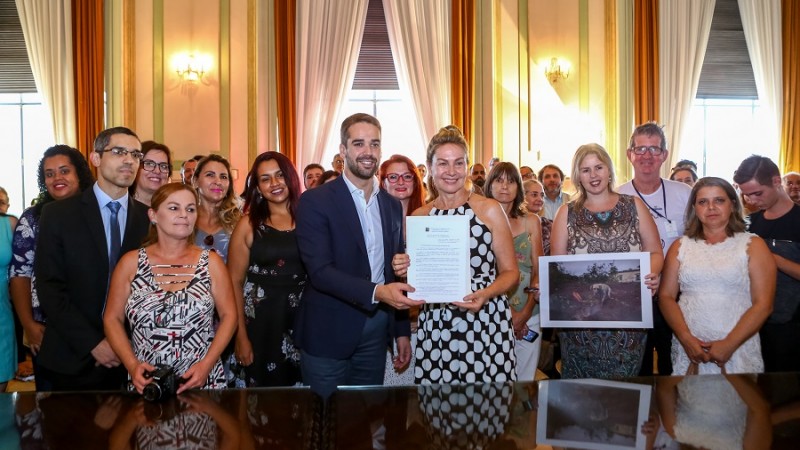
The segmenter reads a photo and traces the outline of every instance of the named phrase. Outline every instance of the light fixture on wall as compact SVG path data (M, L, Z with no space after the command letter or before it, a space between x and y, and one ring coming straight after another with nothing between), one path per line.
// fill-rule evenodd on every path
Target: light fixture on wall
M562 80L568 79L570 72L570 64L566 61L554 57L550 59L549 65L545 65L544 70L545 75L551 84L555 84Z
M175 71L182 80L190 83L194 83L202 80L204 76L210 67L210 57L206 55L196 55L192 53L183 53L176 55L173 59L173 66Z

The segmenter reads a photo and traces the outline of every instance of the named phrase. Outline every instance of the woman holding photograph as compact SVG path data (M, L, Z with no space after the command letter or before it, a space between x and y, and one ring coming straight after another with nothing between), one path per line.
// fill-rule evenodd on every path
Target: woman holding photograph
M667 254L662 285L659 294L659 306L674 333L672 344L672 361L675 373L686 373L693 364L699 365L698 373L719 373L723 368L729 373L761 373L764 369L758 332L772 310L776 279L776 266L770 250L761 238L745 231L742 208L735 190L726 180L714 177L706 177L698 181L692 190L687 207L685 236L673 243ZM680 302L676 301L680 291Z
M651 273L645 276L645 283L654 292L658 287L663 258L658 230L646 206L638 199L628 195L616 193L613 189L615 177L611 158L602 146L594 143L579 146L573 158L572 169L572 179L577 181L577 194L573 202L560 207L554 219L551 240L551 255L634 252L648 252L650 256ZM636 376L639 372L645 348L646 331L633 329L571 329L558 332L561 345L562 363L562 378L591 378L612 379Z

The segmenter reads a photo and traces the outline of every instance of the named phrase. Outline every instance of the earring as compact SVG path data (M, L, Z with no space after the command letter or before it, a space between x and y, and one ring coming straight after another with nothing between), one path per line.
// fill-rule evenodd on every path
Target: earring
M155 225L158 223L154 220L153 219L150 223L152 224L150 225Z

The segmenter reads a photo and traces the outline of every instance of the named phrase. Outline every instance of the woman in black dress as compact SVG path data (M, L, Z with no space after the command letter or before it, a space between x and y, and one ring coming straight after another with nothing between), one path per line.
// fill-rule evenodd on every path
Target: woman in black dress
M294 319L306 280L306 274L301 262L295 236L295 211L300 192L299 176L290 160L278 152L265 152L257 157L246 179L244 215L234 230L229 247L228 262L238 307L239 325L235 340L235 356L245 368L247 386L290 386L300 383L299 352L293 344L292 330Z

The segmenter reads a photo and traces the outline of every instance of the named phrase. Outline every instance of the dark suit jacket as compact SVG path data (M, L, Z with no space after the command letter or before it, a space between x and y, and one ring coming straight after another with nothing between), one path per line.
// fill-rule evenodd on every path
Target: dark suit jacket
M371 281L372 276L363 233L354 201L342 176L334 181L305 192L300 199L296 216L296 231L300 253L310 279L304 291L295 325L294 336L296 345L312 355L338 359L345 359L351 356L359 342L366 318L379 307L386 308L390 313L391 320L387 332L387 342L390 336L408 336L410 332L407 311L399 312L383 304L373 304L372 299L376 284ZM402 226L403 214L400 202L381 189L378 197L383 232L385 284L395 280L391 264L393 255L403 250Z
M37 242L35 264L36 286L39 299L47 317L47 325L38 360L46 368L62 374L74 375L94 365L95 361L90 352L105 338L102 318L109 284L109 268L107 245L101 214L93 189L89 188L77 196L48 204L43 208ZM129 198L128 211L124 237L121 246L121 254L139 247L148 230L147 206Z

